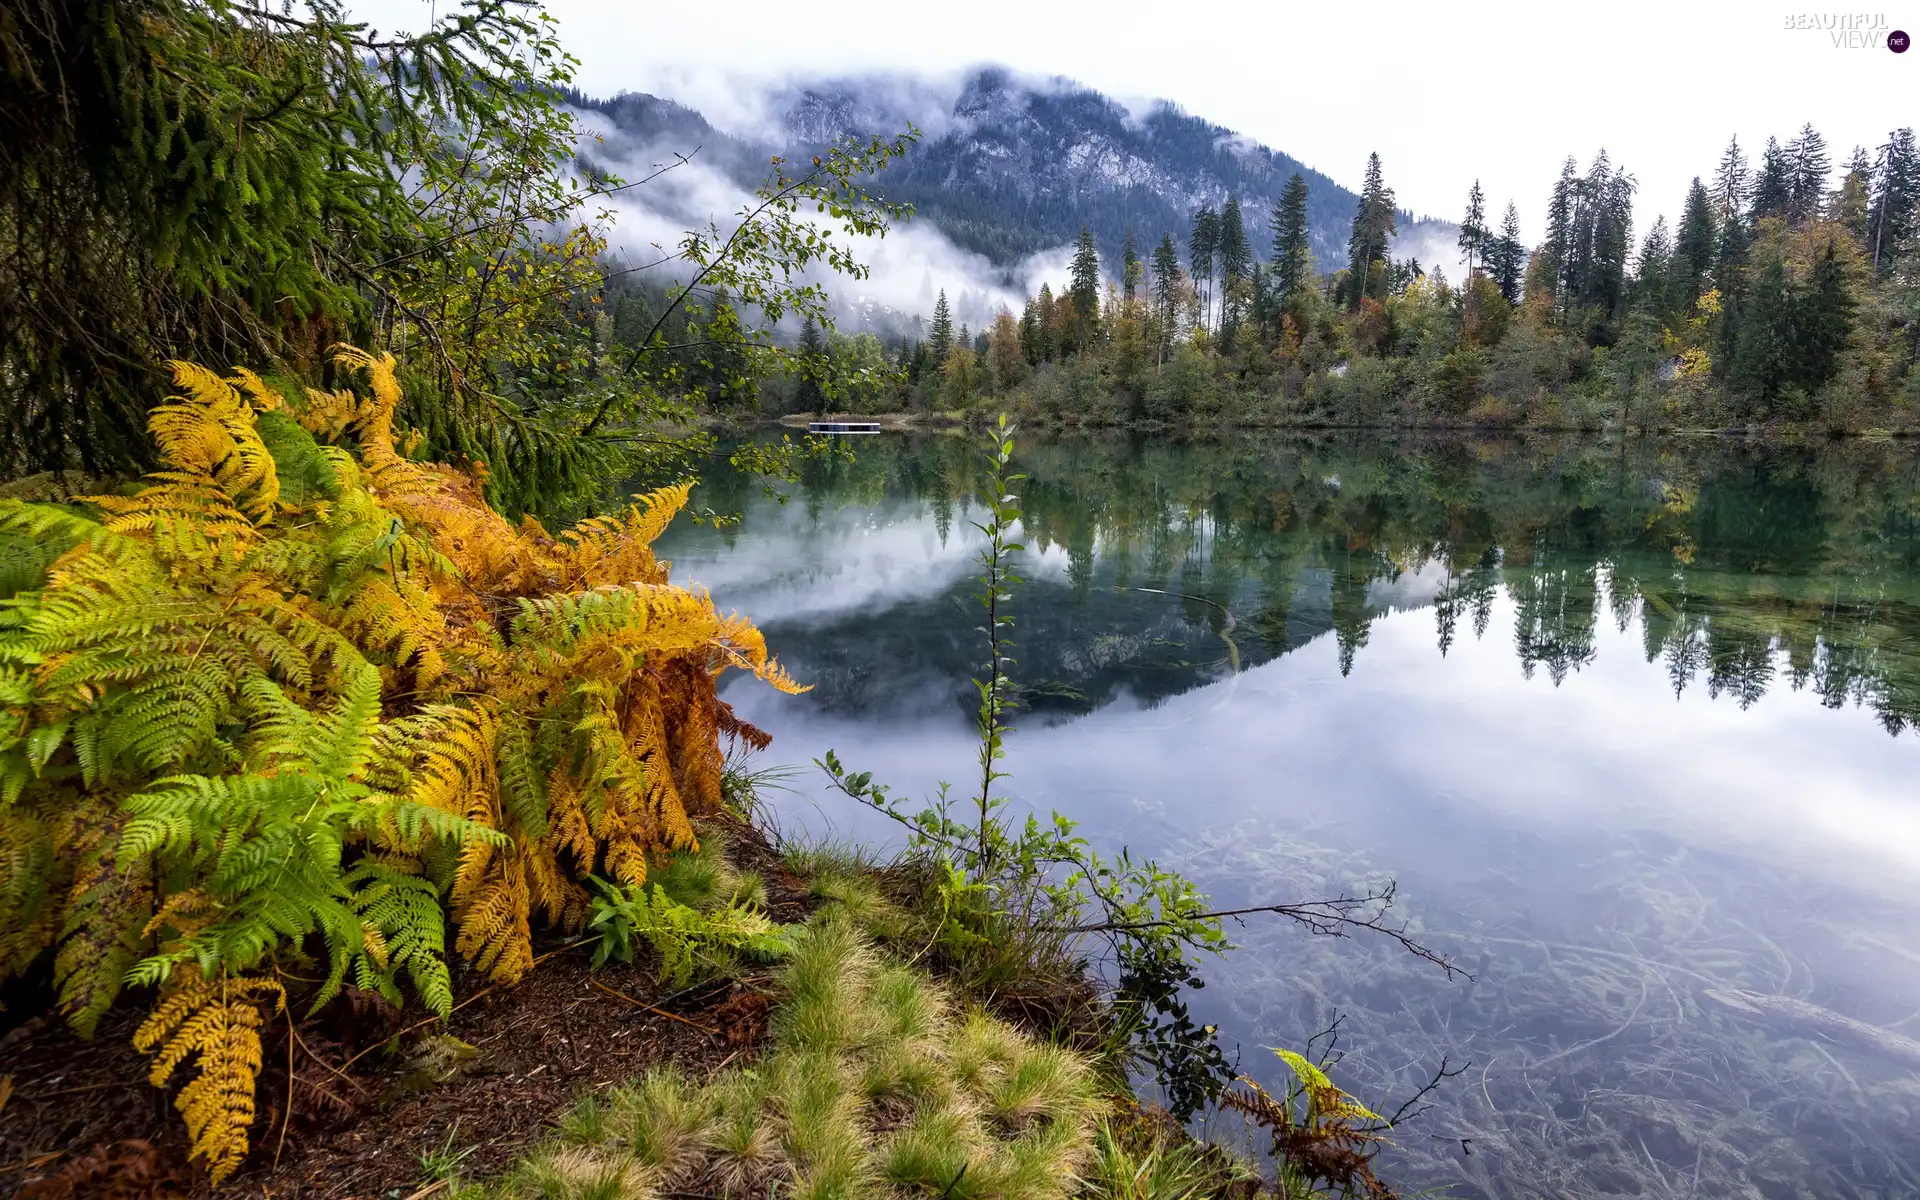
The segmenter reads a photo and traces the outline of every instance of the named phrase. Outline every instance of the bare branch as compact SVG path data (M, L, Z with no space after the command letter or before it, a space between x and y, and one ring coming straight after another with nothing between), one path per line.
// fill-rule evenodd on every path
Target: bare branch
M1294 903L1282 903L1178 914L1166 918L1128 922L1108 922L1061 927L1049 931L1069 934L1122 932L1165 927L1187 922L1271 914L1291 918L1318 936L1349 937L1352 931L1363 929L1388 937L1408 952L1441 968L1450 980L1457 975L1472 980L1473 976L1409 935L1404 925L1397 925L1385 919L1393 903L1397 885L1389 883L1385 889L1361 895Z
M1449 1060L1444 1054L1434 1075L1395 1110L1377 1129L1382 1131L1399 1125L1404 1121L1413 1119L1425 1111L1425 1106L1417 1107L1448 1079L1460 1075L1471 1065L1471 1061L1462 1063L1459 1067L1449 1069Z

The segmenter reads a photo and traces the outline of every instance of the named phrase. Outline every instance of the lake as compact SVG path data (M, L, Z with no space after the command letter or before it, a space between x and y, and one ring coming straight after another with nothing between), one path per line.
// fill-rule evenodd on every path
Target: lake
M1280 1083L1270 1046L1300 1047L1339 1018L1337 1079L1366 1100L1398 1103L1446 1062L1455 1069L1425 1113L1398 1131L1386 1174L1407 1191L1444 1186L1460 1197L1920 1197L1920 1068L1883 1049L1920 1036L1920 739L1920 452L1907 443L1858 441L1805 448L1718 441L1404 439L1356 436L1183 445L1092 440L1021 443L1025 543L1012 632L1025 705L1007 745L1015 804L1067 812L1103 847L1127 846L1190 874L1221 906L1329 897L1393 881L1408 930L1473 973L1454 980L1375 935L1326 939L1269 917L1228 929L1242 949L1209 964L1194 1009L1265 1083ZM857 439L855 460L813 463L784 505L722 471L701 487L695 502L744 515L731 529L678 522L661 543L674 572L755 619L808 694L782 697L748 679L723 694L776 739L763 760L806 765L770 800L781 826L880 839L896 832L832 796L810 761L827 749L910 797L970 776L972 677L983 657L974 605L976 447L959 437ZM1725 1002L1735 991L1810 1005L1780 1015ZM1835 1038L1807 1014L1846 1017L1871 1036Z

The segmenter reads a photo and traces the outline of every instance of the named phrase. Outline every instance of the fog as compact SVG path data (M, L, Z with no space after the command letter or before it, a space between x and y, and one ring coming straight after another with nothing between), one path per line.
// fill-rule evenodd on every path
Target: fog
M1067 282L1072 246L1062 245L1037 252L1009 268L996 267L984 256L957 245L928 220L897 220L882 238L853 234L828 217L812 218L869 269L864 280L841 276L820 267L805 277L826 287L843 329L912 334L915 318L930 319L939 293L945 290L955 322L976 330L989 326L1002 306L1018 314L1028 296L1046 284L1058 291ZM616 217L610 236L612 252L636 266L676 251L687 230L714 228L725 238L757 199L736 173L739 148L702 148L675 140L644 141L629 135L599 111L573 110L583 130L582 154L629 182L667 168L648 183L617 194L606 203ZM782 136L779 114L791 110L801 85L785 80L750 88L710 73L691 75L668 94L742 142L776 144ZM861 105L880 127L903 127L909 119L926 134L950 112L962 78L955 74L950 93L927 81L888 78L862 89ZM676 278L677 262L669 261L644 275L661 282Z

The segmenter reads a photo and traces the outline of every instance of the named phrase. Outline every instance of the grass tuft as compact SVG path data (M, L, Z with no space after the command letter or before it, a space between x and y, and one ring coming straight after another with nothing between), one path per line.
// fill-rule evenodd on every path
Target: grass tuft
M684 1077L669 1069L657 1069L648 1073L633 1087L616 1092L609 1103L618 1116L608 1123L623 1127L632 1157L670 1188L683 1181L702 1166L705 1160L705 1141L713 1118L712 1099L705 1090L694 1088Z
M784 1176L786 1163L777 1120L766 1104L768 1092L764 1075L754 1070L723 1074L711 1087L714 1117L706 1135L710 1181L721 1194L730 1196L767 1195L774 1181Z
M772 1017L774 1033L781 1045L802 1053L837 1054L855 1049L871 1031L867 1023L866 995L875 960L871 950L848 920L818 917L806 927L782 976L787 995Z
M656 1194L643 1170L625 1156L601 1154L588 1149L568 1148L538 1156L525 1162L509 1177L506 1194L526 1200L651 1200Z

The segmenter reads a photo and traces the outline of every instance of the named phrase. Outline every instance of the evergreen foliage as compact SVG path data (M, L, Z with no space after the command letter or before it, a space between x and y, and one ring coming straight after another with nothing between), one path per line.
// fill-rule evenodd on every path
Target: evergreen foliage
M1522 240L1517 209L1510 201L1503 216L1501 231L1488 245L1486 269L1508 305L1519 303L1527 260L1527 250Z
M424 36L379 41L335 0L308 0L284 10L172 0L9 0L0 7L0 224L8 230L0 274L0 465L13 471L73 469L104 475L146 465L145 399L161 380L151 366L165 357L255 358L261 350L313 365L316 343L371 330L380 287L372 268L399 255L439 255L448 228L424 215L395 165L417 167L433 182L446 162L445 130L527 130L522 146L537 154L556 131L548 88L572 70L537 10L519 0L472 0Z
M1457 243L1464 257L1469 275L1481 263L1487 252L1492 237L1486 225L1484 197L1477 178L1470 191L1466 210L1461 223Z
M1755 220L1764 217L1783 217L1787 215L1793 202L1793 172L1788 152L1782 149L1775 138L1770 137L1764 149L1759 170L1753 181L1749 199L1749 218Z
M1309 282L1311 265L1307 226L1307 188L1304 178L1297 174L1292 176L1273 211L1271 219L1273 235L1272 258L1272 289L1283 306Z
M1100 292L1100 266L1097 251L1091 233L1083 228L1077 241L1070 268L1070 294L1074 315L1074 328L1077 347L1084 350L1090 337L1095 335L1098 329Z
M1874 168L1871 209L1868 221L1868 246L1873 267L1877 273L1920 228L1920 151L1916 146L1913 130L1908 127L1892 131L1888 141L1879 148Z
M1389 245L1396 230L1393 192L1384 183L1378 154L1373 152L1369 157L1360 197L1353 221L1348 248L1348 277L1345 285L1348 307L1357 311L1366 298L1376 299L1385 294L1387 284L1384 266Z

